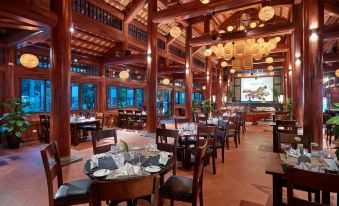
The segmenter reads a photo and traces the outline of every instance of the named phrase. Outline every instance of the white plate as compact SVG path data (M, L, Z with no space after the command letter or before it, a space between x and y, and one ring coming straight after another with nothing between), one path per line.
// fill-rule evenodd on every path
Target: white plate
M106 169L101 169L96 171L93 173L94 178L95 177L103 177L107 176L110 172L110 170Z
M162 169L158 166L152 166L154 165L150 166L149 166L145 168L145 171L152 173L155 173L160 171Z

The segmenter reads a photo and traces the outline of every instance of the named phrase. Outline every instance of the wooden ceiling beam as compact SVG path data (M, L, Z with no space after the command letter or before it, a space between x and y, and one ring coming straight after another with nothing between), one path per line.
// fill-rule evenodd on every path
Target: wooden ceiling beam
M102 63L107 66L108 65L113 65L126 64L130 64L142 62L146 61L147 55L148 54L131 54L133 55L129 55L121 57L117 57L104 60Z
M79 45L75 45L73 44L72 43L71 48L78 51L83 51L83 53L87 53L91 54L95 56L99 56L99 57L103 55L103 53L98 51L89 49Z
M329 26L324 26L323 39L325 41L338 40L339 38L339 25L331 25Z
M339 62L339 53L336 53L332 54L324 54L323 57L323 62L327 63L334 62Z
M101 48L105 50L109 50L112 48L110 47L93 42L95 41L90 41L76 37L73 34L72 36L72 40L73 40L80 43L89 45L90 46L97 47Z
M0 22L0 27L10 28L24 30L31 30L35 31L37 30L41 30L41 28L39 27L29 25L19 24L8 23Z
M283 35L287 34L291 34L294 30L294 28L295 28L293 23L285 23L287 24L283 24L275 25L271 27L265 27L253 29L246 32L247 31L236 31L231 33L227 33L219 34L219 38L213 38L211 34L204 35L200 37L194 38L191 39L189 43L193 47L208 45L226 41L234 41L251 38L259 38L266 37Z
M39 37L39 36L44 34L44 31L36 31L28 30L25 30L18 32L9 36L5 39L4 40L7 46L10 47L15 46L18 44L26 41L27 42L34 38ZM33 40L32 42L34 42Z
M216 13L235 9L249 6L257 4L264 2L263 0L248 0L244 1L234 0L215 0L207 4L203 4L199 1L193 1L186 3L170 7L167 9L159 11L154 15L153 20L156 23L167 23L176 20L178 21L205 15L209 13L216 12ZM295 2L292 0L272 0L269 5L292 4Z
M50 10L30 4L25 1L19 0L0 0L0 15L4 16L8 18L14 19L24 23L47 29L49 29L49 27L53 27L56 25L57 19L55 13L50 11Z
M87 36L91 38L94 38L104 42L107 42L113 45L115 44L115 42L109 39L104 38L99 36L95 34L93 34L83 30L80 29L82 28L78 28L75 32L75 34L78 33L82 35L83 36Z
M274 66L274 69L278 68L282 68L284 67L284 63L282 62L274 62L276 63L269 64L262 62L258 62L257 64L253 64L253 69L267 69L267 66L270 65ZM233 67L230 65L224 68L228 69L230 69Z
M324 3L325 9L332 13L339 14L339 5L338 1L334 0L323 0L325 1Z
M124 19L125 15L121 11L110 5L101 0L87 0L87 1L100 8L104 10L121 19Z
M143 8L146 5L147 1L148 0L134 0L128 4L125 11L125 15L124 22L126 23L130 23L137 15Z

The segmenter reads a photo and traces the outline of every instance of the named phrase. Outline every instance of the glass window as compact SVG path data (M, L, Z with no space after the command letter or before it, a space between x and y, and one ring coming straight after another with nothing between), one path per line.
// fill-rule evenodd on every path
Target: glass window
M41 80L27 79L22 79L21 86L21 98L23 102L26 102L30 104L30 105L22 109L26 112L43 112L50 111L50 81ZM46 86L47 88L47 94L46 91Z
M95 109L95 102L96 98L95 94L96 88L94 84L82 84L81 92L82 94L82 110L91 110Z
M134 89L127 89L127 106L133 106L134 104Z
M108 89L108 108L112 108L117 107L117 88L112 86L109 86Z
M193 92L192 97L196 104L197 102L199 104L202 100L202 94L200 93L194 93Z
M176 91L175 96L175 104L180 104L180 95L179 91Z
M51 94L50 81L46 81L46 112L50 112L51 100Z
M143 89L139 88L137 88L136 91L136 106L137 106L139 107L144 105L143 98L143 93L144 95Z
M185 104L185 92L181 92L181 99L180 104Z
M127 98L126 94L127 92L127 88L123 87L119 87L119 107L126 107L127 105Z
M79 108L79 84L77 83L71 83L71 110L78 110Z

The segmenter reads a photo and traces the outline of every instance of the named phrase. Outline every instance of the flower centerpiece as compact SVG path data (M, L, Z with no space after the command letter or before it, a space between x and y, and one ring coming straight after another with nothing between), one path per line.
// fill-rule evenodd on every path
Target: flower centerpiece
M207 99L207 100L202 101L202 110L205 115L205 117L208 117L211 112L211 104L210 100Z
M303 144L300 144L301 140L301 138L297 136L293 138L295 139L294 140L298 143L297 146L298 144L298 148L300 155L304 155L304 151Z

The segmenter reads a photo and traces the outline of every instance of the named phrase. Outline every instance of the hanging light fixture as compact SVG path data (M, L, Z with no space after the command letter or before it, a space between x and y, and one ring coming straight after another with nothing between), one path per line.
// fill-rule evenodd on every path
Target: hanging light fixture
M29 53L25 54L24 54L20 56L20 61L21 65L23 65L25 67L29 68L33 68L37 66L38 66L39 62L39 61L38 57L32 54L27 54Z
M230 68L230 73L233 74L234 74L236 70L232 68L231 70Z
M208 57L212 55L212 51L213 52L211 48L207 48L209 49L205 49L203 53L204 55L204 56Z
M276 42L280 42L281 41L281 37L280 36L276 36L278 37L275 37Z
M239 74L236 76L241 77L242 77L242 74Z
M234 29L233 26L228 26L227 29L228 32L234 31L232 30Z
M207 4L211 1L209 0L199 0L202 2L200 3Z
M178 26L177 25L173 26L170 30L170 35L174 38L179 38L177 37L181 36L182 32L181 28Z
M268 73L271 77L272 76L274 75L274 72L272 71Z
M271 65L270 64L267 68L268 71L272 71L274 67Z
M202 90L206 90L206 86L202 86Z
M255 28L257 25L257 23L255 22L251 22L250 25L251 28Z
M337 69L335 73L336 77L339 77L339 69Z
M264 27L266 25L262 23L263 24L259 24L259 27Z
M273 63L273 58L271 57L267 57L265 60L265 62L269 64L272 63Z
M226 67L227 66L227 62L226 61L222 61L221 64L222 67Z
M263 21L267 21L273 18L275 13L274 8L271 6L266 6L262 8L261 8L258 14L259 19Z
M168 78L164 78L166 79L163 79L162 83L165 85L169 85L170 84L170 80Z
M125 80L129 78L129 72L127 71L121 71L119 74L120 79Z
M225 30L219 30L218 33L221 34L226 33Z

